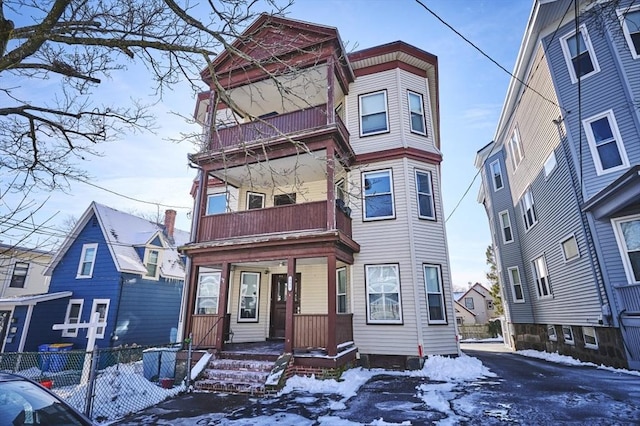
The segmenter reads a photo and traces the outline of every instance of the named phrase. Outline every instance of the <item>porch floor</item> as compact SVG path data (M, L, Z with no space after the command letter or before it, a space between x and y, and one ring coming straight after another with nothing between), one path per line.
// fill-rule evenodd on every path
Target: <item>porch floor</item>
M222 352L227 352L241 354L272 355L276 355L278 356L284 353L284 341L276 341L265 341L241 343L226 343Z

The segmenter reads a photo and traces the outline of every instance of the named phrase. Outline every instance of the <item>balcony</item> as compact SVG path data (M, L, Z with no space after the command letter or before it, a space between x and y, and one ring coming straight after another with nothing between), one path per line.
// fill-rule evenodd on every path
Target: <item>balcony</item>
M259 120L219 129L212 133L209 147L210 151L228 151L240 146L244 147L253 143L281 139L285 137L297 137L304 133L309 133L336 128L344 140L348 141L348 132L342 120L336 115L334 123L330 123L327 116L327 105L318 106L277 115Z
M317 201L298 204L235 212L201 217L199 226L197 242L218 241L233 238L271 234L307 231L327 231L327 208L327 204L331 201ZM349 237L352 237L351 220L342 210L336 208L336 228Z

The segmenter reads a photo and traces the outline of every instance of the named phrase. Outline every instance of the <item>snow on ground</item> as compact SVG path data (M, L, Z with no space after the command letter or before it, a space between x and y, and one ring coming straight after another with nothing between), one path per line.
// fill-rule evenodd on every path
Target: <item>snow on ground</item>
M635 371L623 369L618 369L603 365L598 365L594 363L581 361L566 355L561 355L557 353L551 353L532 350L520 350L515 352L515 354L544 360L567 365L582 366L589 366L610 371L640 376L640 371Z

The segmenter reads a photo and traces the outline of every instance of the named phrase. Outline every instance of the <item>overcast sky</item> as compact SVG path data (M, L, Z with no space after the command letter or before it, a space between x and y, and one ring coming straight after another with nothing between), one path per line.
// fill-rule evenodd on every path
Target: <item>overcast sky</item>
M417 1L409 0L296 0L288 16L295 19L336 27L348 51L358 50L398 40L404 41L437 56L439 61L442 164L442 186L445 214L449 216L476 174L474 159L476 151L492 140L510 77L424 9ZM193 113L195 102L188 88L177 85L154 109L160 127L156 135L142 134L132 135L123 140L100 147L104 155L100 158L92 158L85 164L97 184L137 199L174 206L178 212L177 227L189 231L188 212L193 204L189 192L195 172L188 167L187 154L196 150L188 144L175 144L166 140L191 129L175 112L188 115ZM533 0L421 0L428 7L508 70L512 71ZM447 233L454 287L465 287L468 282L486 282L485 248L490 244L489 226L483 208L476 201L480 181L479 177L447 223ZM72 184L70 193L39 194L40 198L50 197L41 217L57 214L52 224L61 222L70 215L79 217L93 200L121 210L163 214L165 208L132 201L80 183ZM135 97L143 99L152 93L151 85L146 85L142 74L134 69L127 73L117 74L99 90L102 97L116 101ZM39 86L33 97L46 95Z

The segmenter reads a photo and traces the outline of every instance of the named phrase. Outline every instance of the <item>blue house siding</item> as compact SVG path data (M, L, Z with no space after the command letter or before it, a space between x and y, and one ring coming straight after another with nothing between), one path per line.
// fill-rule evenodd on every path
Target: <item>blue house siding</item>
M16 306L13 312L12 317L16 322L8 325L8 327L16 327L17 333L14 335L11 343L5 342L4 348L4 352L13 352L18 351L20 339L21 339L24 332L24 327L27 314L28 306ZM9 330L8 330L6 335L10 335Z
M39 346L43 344L64 343L74 343L74 348L84 349L86 346L86 338L83 345L79 346L75 342L71 342L68 338L61 338L61 332L52 329L52 324L60 324L64 323L68 299L64 298L40 303L34 306L30 326L27 337L25 341L24 351L28 352L33 351L37 351Z

